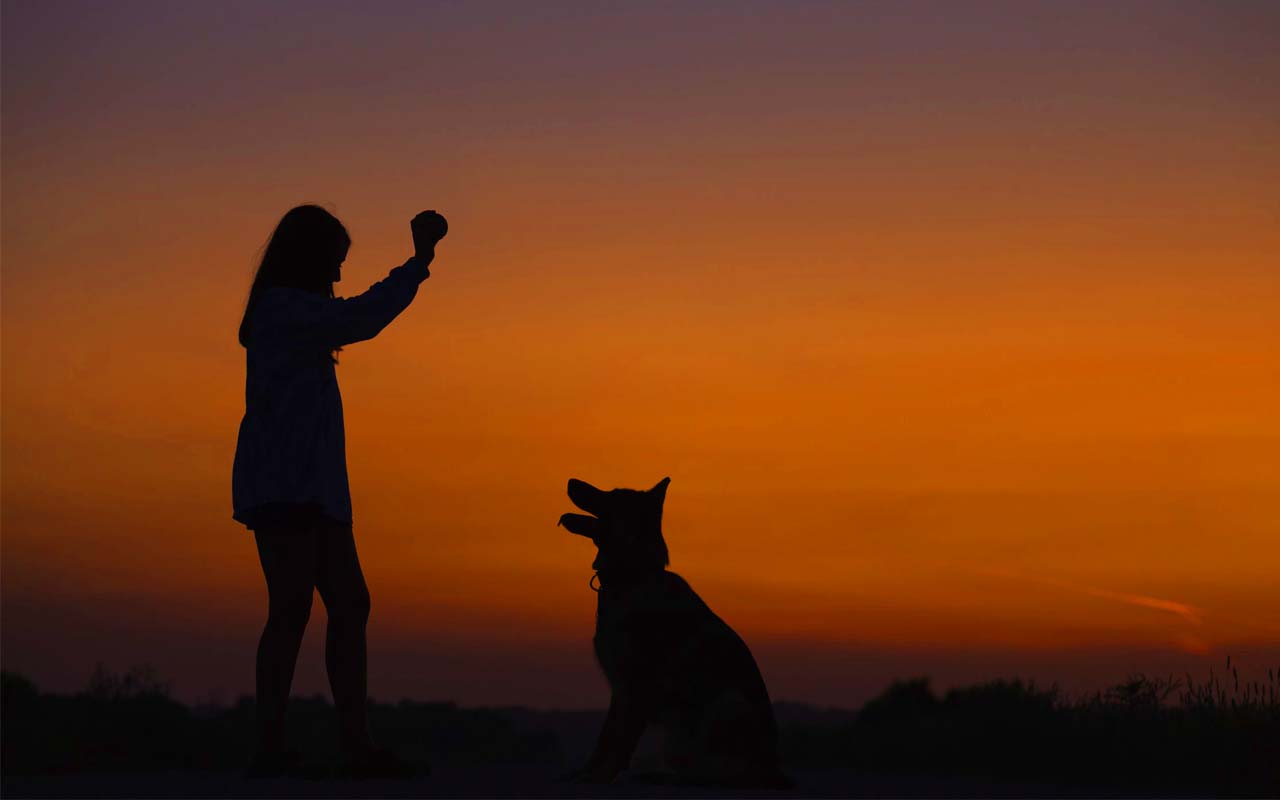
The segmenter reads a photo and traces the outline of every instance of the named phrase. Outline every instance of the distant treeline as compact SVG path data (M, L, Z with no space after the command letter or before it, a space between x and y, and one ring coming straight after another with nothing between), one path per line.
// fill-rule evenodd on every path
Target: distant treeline
M872 774L958 776L1140 793L1272 794L1280 791L1280 676L1271 670L1266 683L1242 682L1228 661L1227 673L1200 680L1138 676L1089 697L1075 697L1020 681L997 681L937 694L925 678L898 682L856 712L777 702L783 763L792 770L841 768ZM253 699L245 697L232 706L186 706L172 699L167 686L145 667L119 675L99 667L86 690L74 695L43 693L27 678L5 671L0 712L3 739L2 766L5 775L173 769L238 770L248 762L255 739ZM371 705L371 725L380 742L408 757L443 765L537 763L572 767L585 756L602 721L603 712L540 711L523 708L460 708L450 703L405 702ZM324 697L296 698L290 708L290 734L297 748L320 761L336 755L336 718Z

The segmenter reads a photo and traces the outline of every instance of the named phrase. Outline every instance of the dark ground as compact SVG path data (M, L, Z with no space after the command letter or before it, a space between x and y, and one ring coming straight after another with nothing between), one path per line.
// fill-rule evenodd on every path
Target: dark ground
M606 786L566 783L559 778L585 761L603 719L603 712L459 707L449 703L370 703L371 726L379 741L409 760L432 764L431 777L405 781L245 780L240 776L254 743L254 704L247 698L232 706L187 707L171 699L164 684L144 669L118 676L100 668L85 691L74 695L45 694L21 675L3 673L1 791L3 797L1059 797L1280 796L1280 682L1273 671L1267 684L1210 679L1204 682L1136 677L1091 697L1073 698L1017 681L998 681L936 694L924 679L897 683L855 712L776 702L782 764L797 785L791 790L757 792L624 781ZM335 712L323 697L295 698L290 707L291 740L308 760L311 774L329 774L337 758ZM656 738L647 734L631 765L639 773L655 769Z
M556 770L530 765L508 765L491 767L437 768L430 778L402 781L375 781L247 780L228 772L113 773L5 778L3 788L4 798L102 797L107 798L250 798L254 797L323 798L477 798L481 797L578 798L727 798L989 797L1141 797L1130 791L971 779L860 774L850 770L808 770L791 773L798 786L788 791L748 791L669 786L625 782L606 786L573 784L560 781Z

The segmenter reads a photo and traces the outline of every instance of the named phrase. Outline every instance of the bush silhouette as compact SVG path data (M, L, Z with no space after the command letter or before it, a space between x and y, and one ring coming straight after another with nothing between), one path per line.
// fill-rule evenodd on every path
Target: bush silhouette
M1062 790L1149 793L1268 794L1280 787L1280 685L1274 670L1265 682L1242 683L1231 666L1225 679L1212 672L1206 681L1134 675L1104 691L1078 699L1019 680L1001 680L951 690L939 696L924 677L895 683L856 712L783 702L775 704L783 762L791 770L840 768L866 774L969 777L998 782L1024 782ZM3 672L3 762L4 775L188 769L239 770L249 760L254 730L254 706L247 697L232 705L189 707L170 698L167 685L145 666L117 675L99 665L84 692L73 695L43 693L29 678ZM451 703L371 703L369 716L381 742L407 756L452 765L531 764L557 768L575 765L601 725L601 712L540 711L524 708L462 709ZM337 757L339 732L329 701L319 695L294 699L289 710L294 744L316 760Z

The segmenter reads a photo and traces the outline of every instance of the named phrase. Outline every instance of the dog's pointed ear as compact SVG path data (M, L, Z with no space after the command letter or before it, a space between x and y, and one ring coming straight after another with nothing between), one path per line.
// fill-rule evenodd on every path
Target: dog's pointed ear
M562 514L557 524L563 526L572 533L586 537L594 540L598 534L600 521L596 518L584 514Z
M579 479L570 479L568 483L567 492L570 499L577 507L591 514L598 516L602 515L606 506L606 497L607 493Z
M665 477L649 490L650 494L656 497L659 503L660 504L664 502L667 489L671 480L670 477Z

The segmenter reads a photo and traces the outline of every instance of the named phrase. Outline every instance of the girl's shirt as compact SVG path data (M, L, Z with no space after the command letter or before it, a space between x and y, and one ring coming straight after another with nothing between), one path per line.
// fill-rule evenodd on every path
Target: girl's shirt
M272 287L261 291L251 316L247 360L245 413L240 426L232 473L233 518L252 529L272 510L296 505L316 508L337 522L351 523L352 511L346 464L342 403L331 351L337 347L373 338L414 300L419 284L430 274L425 263L413 257L362 294L352 298L331 298L294 288Z

